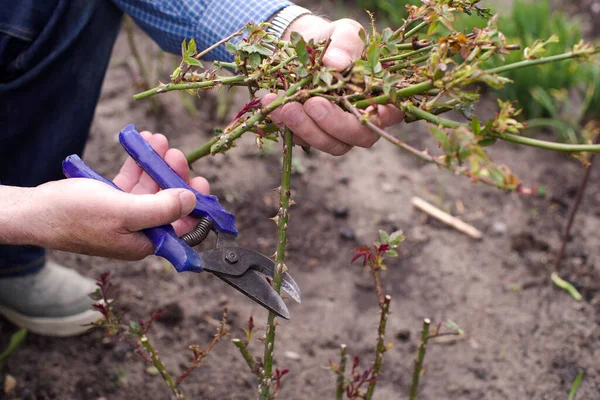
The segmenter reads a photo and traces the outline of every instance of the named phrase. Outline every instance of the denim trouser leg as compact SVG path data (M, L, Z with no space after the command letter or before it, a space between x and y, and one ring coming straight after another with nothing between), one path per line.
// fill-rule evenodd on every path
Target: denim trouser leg
M122 13L109 0L54 0L56 4L33 39L21 41L14 46L21 32L30 33L37 25L31 22L31 15L21 12L7 15L8 11L0 12L0 29L0 46L0 62L8 58L3 52L19 49L11 62L0 64L0 184L27 187L36 186L45 182L62 178L61 162L67 155L82 152L86 141L113 45L119 30ZM32 246L10 246L0 245L0 276L13 276L36 272L44 266L45 252L43 248ZM16 3L35 7L36 0L0 0L0 8L9 9ZM7 42L13 46L1 46Z

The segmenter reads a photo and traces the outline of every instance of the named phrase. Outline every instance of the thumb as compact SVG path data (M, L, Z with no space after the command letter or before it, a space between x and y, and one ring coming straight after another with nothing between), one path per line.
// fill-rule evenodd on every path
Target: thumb
M190 213L194 208L196 204L196 197L191 191L183 189L166 189L155 194L135 195L127 194L127 205L124 209L124 228L130 231L138 231L142 229L171 223Z
M350 65L360 57L364 48L364 44L358 33L363 28L358 22L348 19L342 19L331 23L330 28L330 36L331 42L324 56L323 61L325 66L332 67L338 71L342 71Z

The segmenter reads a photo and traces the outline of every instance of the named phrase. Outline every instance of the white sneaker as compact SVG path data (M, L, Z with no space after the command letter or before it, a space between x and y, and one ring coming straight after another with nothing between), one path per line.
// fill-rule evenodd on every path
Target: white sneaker
M97 289L94 281L84 277L72 270L48 261L45 266L37 273L20 277L0 278L0 314L16 325L31 332L47 336L73 336L87 331L91 326L84 326L97 321L103 316L97 311L92 309L93 300L88 295Z

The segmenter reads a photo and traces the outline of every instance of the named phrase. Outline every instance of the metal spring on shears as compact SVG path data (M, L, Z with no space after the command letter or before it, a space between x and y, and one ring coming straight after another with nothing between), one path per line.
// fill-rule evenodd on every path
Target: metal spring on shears
M210 232L212 228L212 221L205 217L201 217L199 221L195 228L191 231L179 237L186 242L189 246L193 247L199 244L204 241Z

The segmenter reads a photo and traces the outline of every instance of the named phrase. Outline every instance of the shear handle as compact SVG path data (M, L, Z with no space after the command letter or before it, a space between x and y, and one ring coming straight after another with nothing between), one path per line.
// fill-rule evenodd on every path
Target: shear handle
M188 271L197 272L203 272L203 263L200 256L193 249L177 236L171 225L162 225L162 226L144 229L142 231L153 243L155 249L154 254L167 260L172 264L178 272ZM109 185L118 190L122 190L111 181L105 178L99 174L89 166L77 155L71 155L64 160L62 165L64 174L68 178L84 178L93 179Z
M224 232L234 235L238 234L235 224L235 217L224 209L219 202L216 196L205 195L197 191L187 184L154 150L142 137L138 132L133 124L129 124L119 133L119 139L121 144L127 152L144 171L149 174L152 178L162 189L173 188L183 188L191 191L195 194L197 202L195 207L190 215L198 218L205 217L213 221L214 229L218 232Z

